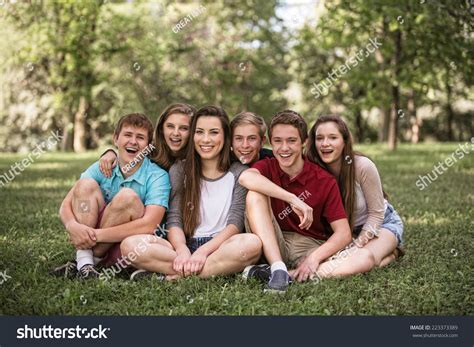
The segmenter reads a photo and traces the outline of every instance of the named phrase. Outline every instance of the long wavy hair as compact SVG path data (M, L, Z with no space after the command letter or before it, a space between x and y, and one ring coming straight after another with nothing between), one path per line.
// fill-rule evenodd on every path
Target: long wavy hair
M192 106L184 103L175 103L167 106L160 116L154 132L155 148L151 154L151 159L156 162L159 166L168 171L169 169L176 161L184 158L186 153L186 143L182 149L176 152L172 151L169 146L168 146L164 137L164 125L166 121L172 114L176 114L178 113L187 115L191 118L196 113L196 109Z
M353 150L353 137L347 125L339 115L333 114L325 115L319 117L309 132L309 141L306 152L306 155L309 160L319 165L328 171L332 173L329 167L320 157L316 147L316 132L319 125L329 122L334 122L343 138L344 144L344 148L341 155L341 159L342 164L340 173L337 179L340 192L343 199L344 206L346 211L351 228L353 230L355 201L355 155L365 156L361 153Z
M187 238L191 238L194 234L195 230L200 223L200 208L201 186L203 176L201 158L195 149L194 136L196 130L197 122L200 117L217 117L220 121L224 134L224 144L219 156L218 170L224 172L229 170L231 163L231 137L230 124L228 116L224 109L214 106L205 106L198 110L192 119L190 133L190 139L187 144L186 153L184 164L184 183L181 190L181 210L183 221L184 232Z

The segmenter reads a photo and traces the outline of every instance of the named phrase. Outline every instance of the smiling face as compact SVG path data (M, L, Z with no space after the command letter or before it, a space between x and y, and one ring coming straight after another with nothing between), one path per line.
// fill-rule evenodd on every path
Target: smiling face
M114 143L118 150L118 156L121 166L126 165L137 157L137 160L141 161L144 156L138 156L147 147L149 143L148 136L148 130L141 127L137 127L126 124L124 124L121 129L119 134L114 136Z
M249 165L253 163L259 159L259 153L264 143L265 138L262 139L260 135L260 130L258 126L251 124L243 124L235 127L233 131L232 142L232 146L234 155L238 158L241 163Z
M343 137L338 128L336 122L326 122L319 125L316 130L315 142L316 148L321 159L325 163L329 165L341 160L343 151L345 146Z
M222 126L221 121L218 117L212 116L202 116L197 119L196 128L194 135L194 148L201 158L203 160L218 160L224 145L225 140L224 137L224 130Z
M190 116L185 114L179 113L176 113L169 115L163 125L163 133L165 141L168 146L173 152L177 152L186 146L189 136L190 120Z
M298 129L292 125L284 124L277 124L272 129L271 142L273 154L278 161L280 167L284 172L294 171L295 168L303 168L304 161L302 157L303 145Z

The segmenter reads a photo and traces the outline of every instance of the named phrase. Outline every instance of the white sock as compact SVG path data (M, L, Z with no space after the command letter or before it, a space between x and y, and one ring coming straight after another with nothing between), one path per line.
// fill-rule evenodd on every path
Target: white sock
M77 268L79 270L85 265L89 264L94 266L93 251L90 249L87 250L77 250L76 254Z
M96 265L105 258L101 257L103 258L99 257L95 257L94 255L93 259L94 265Z
M271 266L271 271L272 273L277 270L284 270L282 271L288 272L287 268L284 262L282 261L275 261Z

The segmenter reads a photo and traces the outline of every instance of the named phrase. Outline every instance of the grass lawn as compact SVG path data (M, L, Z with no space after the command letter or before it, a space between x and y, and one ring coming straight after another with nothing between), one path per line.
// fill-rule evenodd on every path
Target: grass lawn
M367 145L358 147L375 161L381 174L385 190L389 193L392 203L405 221L405 243L406 255L399 261L387 267L349 278L323 280L319 283L293 284L285 296L264 295L260 284L255 281L244 283L238 275L205 280L190 278L174 283L165 283L150 279L134 282L117 278L104 282L97 280L85 282L54 278L47 274L51 268L73 258L74 253L58 215L58 209L63 197L82 171L97 158L98 153L89 153L82 155L53 153L42 156L5 187L0 187L0 276L0 314L7 315L472 315L474 311L473 275L474 193L473 186L474 170L472 153L459 160L427 188L421 191L414 185L419 175L425 175L433 170L433 166L451 155L459 144L443 144L401 145L394 155L381 145ZM0 174L7 172L11 165L28 155L1 154L0 161Z

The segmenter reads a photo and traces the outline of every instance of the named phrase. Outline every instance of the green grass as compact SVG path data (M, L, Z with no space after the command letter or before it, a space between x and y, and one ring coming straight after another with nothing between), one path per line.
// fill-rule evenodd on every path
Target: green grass
M285 296L263 295L259 282L244 283L238 276L202 280L190 278L174 283L164 283L149 279L137 282L116 279L103 283L97 280L84 283L54 278L47 274L51 268L72 258L74 254L58 216L58 209L63 197L82 171L97 158L97 152L80 155L53 153L44 155L6 186L0 189L0 271L11 277L0 284L0 314L20 315L472 315L474 298L473 289L473 233L474 225L473 158L472 153L458 161L426 189L420 192L415 185L418 175L428 174L438 161L442 161L457 148L457 144L426 144L417 146L401 145L397 153L390 153L384 146L370 145L359 148L375 160L392 203L405 221L405 257L385 268L348 278L325 280L318 284L293 284ZM0 161L0 174L5 173L11 165L27 155L2 154Z

